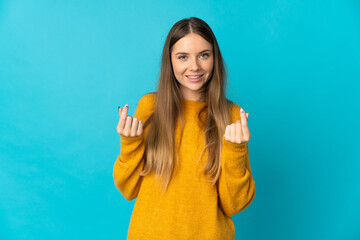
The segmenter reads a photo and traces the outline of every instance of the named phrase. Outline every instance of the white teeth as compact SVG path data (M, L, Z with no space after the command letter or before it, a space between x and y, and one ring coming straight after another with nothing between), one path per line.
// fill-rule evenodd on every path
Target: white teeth
M190 78L198 78L202 75L197 75L199 76L187 76Z

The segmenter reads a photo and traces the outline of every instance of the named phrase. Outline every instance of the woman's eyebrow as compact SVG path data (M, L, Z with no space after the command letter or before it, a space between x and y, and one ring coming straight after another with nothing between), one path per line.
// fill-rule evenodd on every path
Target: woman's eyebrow
M187 54L189 53L182 52L178 52L174 55L183 54ZM198 53L200 53L208 51L212 51L208 49L206 49Z

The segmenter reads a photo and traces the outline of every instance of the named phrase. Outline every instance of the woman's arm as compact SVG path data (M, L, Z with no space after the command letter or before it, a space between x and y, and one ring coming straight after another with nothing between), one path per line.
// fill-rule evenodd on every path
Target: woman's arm
M251 203L255 196L255 184L250 167L249 160L248 143L244 143L238 144L229 142L223 136L223 147L221 155L221 174L219 180L218 190L220 203L222 209L225 215L231 217L245 209Z
M113 167L113 176L115 185L127 200L132 200L137 197L141 185L142 177L137 173L142 171L144 163L145 143L145 136L146 134L144 130L141 135L134 137L127 137L120 134L120 154L117 158ZM153 107L153 100L151 94L146 94L139 100L134 116L143 123L145 123L146 119L151 115Z
M137 197L141 182L141 177L136 173L141 171L143 167L143 163L144 145L143 135L135 137L127 137L121 136L121 147L120 154L117 158L113 168L113 176L115 185L127 200L132 200Z
M249 157L248 142L236 143L226 140L224 135L221 140L223 145L221 153L221 172L218 185L219 201L220 206L226 216L231 217L245 209L253 200L256 194L255 183L253 179L249 161ZM232 122L235 122L240 119L240 107L234 103L232 110Z

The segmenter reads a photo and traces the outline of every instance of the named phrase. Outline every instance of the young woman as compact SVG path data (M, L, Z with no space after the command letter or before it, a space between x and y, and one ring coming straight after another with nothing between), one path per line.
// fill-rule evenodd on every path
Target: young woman
M232 217L249 206L255 196L255 183L250 169L248 143L250 136L248 125L248 114L236 104L228 100L225 95L226 78L225 65L217 41L210 27L201 19L193 17L176 22L170 30L163 49L160 75L157 91L143 95L137 105L134 117L128 115L128 105L119 109L119 122L116 129L120 135L121 149L113 169L114 184L128 201L137 198L133 211L128 231L128 239L182 239L221 240L234 239L235 231Z

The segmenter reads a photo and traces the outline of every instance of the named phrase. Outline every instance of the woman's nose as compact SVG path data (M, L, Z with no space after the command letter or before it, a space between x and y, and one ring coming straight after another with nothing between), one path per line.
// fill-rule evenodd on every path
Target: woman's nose
M197 61L197 59L193 59L190 64L190 69L194 71L198 70L199 68L200 70L200 67Z

